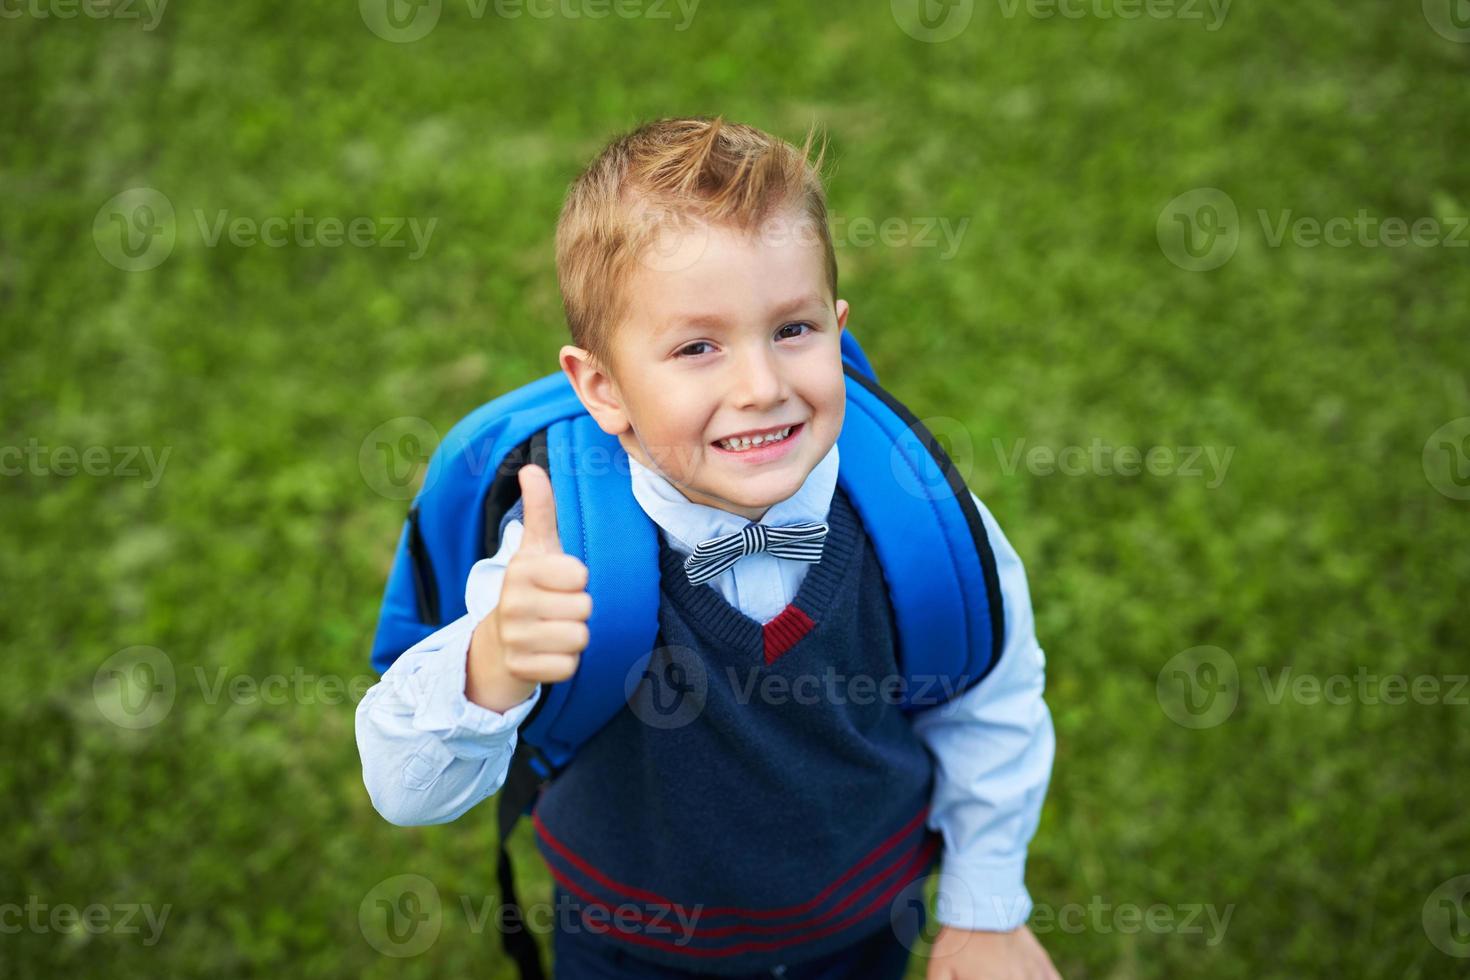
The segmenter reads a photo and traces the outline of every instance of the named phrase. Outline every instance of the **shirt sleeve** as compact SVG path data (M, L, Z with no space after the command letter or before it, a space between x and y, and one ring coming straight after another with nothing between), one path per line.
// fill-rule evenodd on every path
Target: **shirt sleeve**
M1010 931L1027 921L1033 906L1024 884L1026 849L1037 828L1054 758L1055 739L1051 716L1043 699L1045 655L1036 638L1025 570L1019 558L986 506L974 497L995 555L1007 629L1002 657L989 676L961 696L916 716L913 728L935 757L935 782L928 825L943 836L944 854L936 901L936 917L941 924L971 930Z
M356 710L356 735L366 787L375 809L391 823L405 827L450 822L501 789L517 742L517 729L540 697L539 685L526 700L500 713L471 702L465 695L467 657L474 628L498 603L506 566L520 542L523 525L518 519L507 522L498 552L473 566L466 585L466 615L437 631L402 654L363 697Z

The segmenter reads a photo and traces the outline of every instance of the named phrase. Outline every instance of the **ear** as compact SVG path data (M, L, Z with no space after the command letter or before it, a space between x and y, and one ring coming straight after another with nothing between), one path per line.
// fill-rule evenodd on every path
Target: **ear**
M835 309L837 325L839 329L839 335L845 327L850 310L850 306L846 300L838 299L835 304Z
M579 399L603 431L615 437L631 429L616 382L608 371L585 349L571 345L564 345L559 352L560 366L569 379Z

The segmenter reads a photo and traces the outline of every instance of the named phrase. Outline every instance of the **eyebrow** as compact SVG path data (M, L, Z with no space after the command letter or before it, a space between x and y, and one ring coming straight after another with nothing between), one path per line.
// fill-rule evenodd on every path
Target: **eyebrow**
M684 315L675 315L668 320L662 333L694 327L713 328L723 328L726 324L725 318L717 314L696 313ZM809 294L783 303L768 311L767 316L776 318L789 315L797 311L815 307L825 308L825 300L820 294Z

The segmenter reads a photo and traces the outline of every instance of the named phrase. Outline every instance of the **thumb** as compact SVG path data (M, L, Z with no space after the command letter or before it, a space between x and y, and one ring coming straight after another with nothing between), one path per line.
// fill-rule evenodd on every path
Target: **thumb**
M557 553L562 551L559 538L554 498L549 475L542 467L534 464L527 464L517 471L524 509L524 528L521 547L537 552L548 553Z

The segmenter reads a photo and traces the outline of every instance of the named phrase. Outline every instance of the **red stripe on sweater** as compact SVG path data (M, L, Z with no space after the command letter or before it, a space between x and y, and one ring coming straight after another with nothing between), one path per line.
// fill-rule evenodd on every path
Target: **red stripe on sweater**
M801 915L818 906L846 882L890 851L919 826L928 814L926 806L904 825L861 860L811 899L793 906L773 909L755 909L735 907L716 907L702 910L701 916L735 916L760 919L772 919ZM532 811L533 824L543 840L559 855L584 875L611 891L642 901L671 907L682 906L656 893L619 882L603 874L573 852L547 829L538 812Z
M904 868L922 842L916 842L916 847L898 855L897 859L878 872L836 905L814 918L805 918L777 925L754 925L746 924L712 927L693 927L701 940L741 934L774 935L798 929L807 929L819 925L842 912L885 879ZM594 907L611 910L604 903L572 881L570 877L553 865L549 865L551 872L558 882ZM690 918L686 913L692 910L696 919L702 919L710 913L698 906L676 906L682 918ZM646 922L645 916L635 908L626 909L626 917L641 923Z
M802 639L815 625L812 619L803 611L793 604L789 604L778 615L763 625L764 659L768 666Z
M938 846L938 838L931 837L918 855L896 882L862 909L842 922L833 924L813 932L770 942L748 942L717 949L694 948L632 932L612 921L611 928L618 933L620 939L636 944L662 949L696 958L723 957L750 952L763 952L781 949L799 943L810 942L841 931L867 919L884 904L888 903L924 871ZM582 910L581 918L590 931L595 931Z

